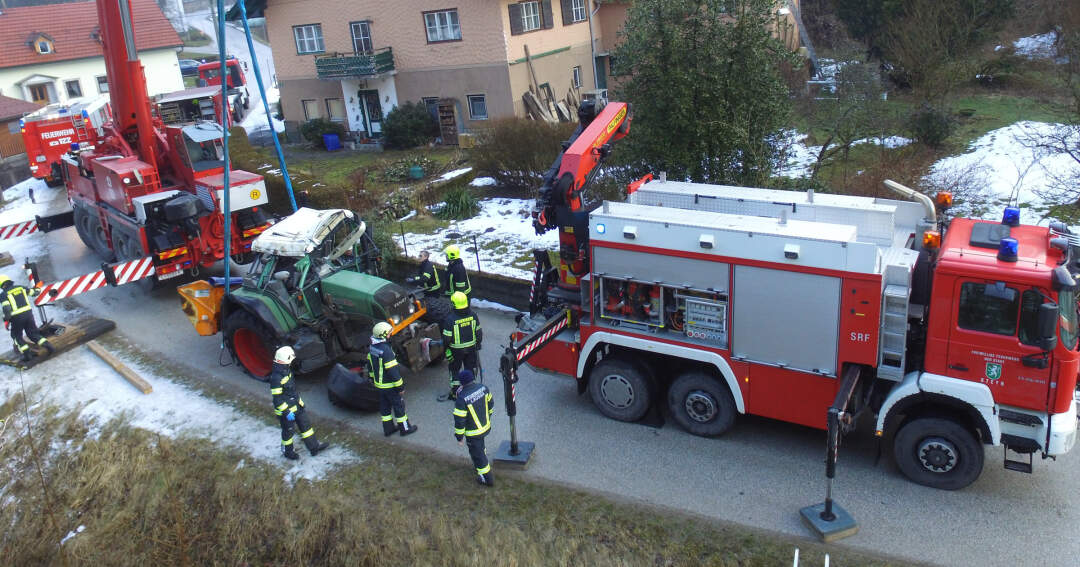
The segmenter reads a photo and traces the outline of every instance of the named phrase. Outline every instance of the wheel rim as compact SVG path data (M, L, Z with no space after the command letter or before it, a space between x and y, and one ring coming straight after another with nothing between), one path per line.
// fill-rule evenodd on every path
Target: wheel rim
M270 353L263 343L258 334L247 328L242 328L235 331L233 335L233 344L235 352L242 365L251 373L260 377L270 374Z
M959 459L959 452L953 443L941 437L932 437L922 440L917 449L917 456L920 463L925 470L936 473L947 473L955 468Z
M601 393L604 401L613 407L620 409L628 407L632 404L635 398L633 387L625 377L617 374L611 374L604 377L601 382Z
M710 421L715 418L718 412L718 404L714 398L705 391L697 390L693 390L686 396L684 405L688 416L695 421L701 423L705 423Z

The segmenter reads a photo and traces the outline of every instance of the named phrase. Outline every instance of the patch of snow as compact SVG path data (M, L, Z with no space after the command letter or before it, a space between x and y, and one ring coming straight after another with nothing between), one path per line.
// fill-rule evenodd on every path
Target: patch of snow
M1055 177L1068 176L1080 166L1065 154L1040 156L1039 152L1029 147L1032 141L1056 131L1063 126L1059 124L1023 121L987 133L970 144L967 152L961 155L944 158L933 165L926 181L940 185L951 179L955 179L965 171L974 176L973 183L984 188L990 199L985 204L993 204L992 210L982 213L982 217L997 219L1004 205L1015 205L1021 208L1021 222L1025 224L1038 224L1047 222L1046 213L1048 205L1035 192L1049 187ZM960 212L970 214L962 208Z
M796 178L809 177L813 167L821 150L821 146L807 146L804 141L809 137L794 130L789 130L784 133L781 144L784 149L779 163L776 168L775 175ZM854 141L852 145L868 144L879 145L889 149L895 149L912 143L911 139L899 136L889 136L882 138L866 138Z
M408 220L416 216L417 212L416 210L412 210L406 215L398 219L397 218L397 222L402 222L406 220Z
M481 209L477 216L463 221L452 221L448 227L433 234L406 233L404 237L406 248L414 255L425 249L434 252L440 251L452 243L461 247L463 259L467 268L522 279L531 279L533 270L532 249L555 249L558 245L558 231L550 231L542 235L536 235L532 226L531 209L534 201L525 199L491 198L479 201ZM434 253L431 259L436 262L446 262L441 254ZM399 233L395 239L400 248L402 237ZM474 236L479 250L474 249Z
M1056 51L1055 44L1057 37L1056 32L1052 31L1047 33L1021 38L1012 43L1017 55L1021 55L1030 59L1041 59L1052 58L1056 56Z
M905 146L912 143L911 139L899 136L890 136L885 138L867 138L858 140L853 143L853 145L857 145L867 143L875 145L882 145L889 149L893 149Z
M77 529L73 531L69 531L67 535L60 541L60 545L64 545L67 541L73 538L78 534L83 532L85 529L85 525L80 525Z
M521 311L515 308L499 303L481 299L470 299L470 306L474 308L479 308L512 313L518 313Z
M496 186L496 180L492 177L476 177L469 185L477 187L488 186Z
M467 167L448 172L443 174L439 179L442 180L449 180L460 176L472 171L472 167Z
M249 91L251 95L250 107L247 114L243 119L240 124L249 135L257 131L265 131L269 129L267 121L267 113L258 94L258 86L253 82L249 86ZM270 107L271 112L273 112L275 103L279 102L280 98L280 92L277 87L267 89L266 93L267 101ZM283 132L285 128L284 122L272 117L274 130L277 132Z

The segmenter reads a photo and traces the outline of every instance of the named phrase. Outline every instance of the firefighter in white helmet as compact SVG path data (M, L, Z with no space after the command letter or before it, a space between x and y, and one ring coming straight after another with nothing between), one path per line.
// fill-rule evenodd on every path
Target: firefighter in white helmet
M392 331L392 327L387 321L374 324L368 355L368 366L373 383L379 394L380 416L385 437L399 431L402 436L410 435L418 430L417 426L410 424L405 408L403 397L403 380L392 347L387 341Z
M294 424L310 454L314 456L329 447L328 443L318 441L306 413L303 401L298 394L291 370L291 365L295 358L294 348L288 346L282 346L275 352L273 368L269 378L275 414L278 416L281 427L281 449L284 457L293 460L300 458L293 445L294 437Z

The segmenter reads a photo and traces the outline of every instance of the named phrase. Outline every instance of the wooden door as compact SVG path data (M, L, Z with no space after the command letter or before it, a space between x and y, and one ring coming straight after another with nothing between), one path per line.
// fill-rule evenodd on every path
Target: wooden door
M457 115L455 101L452 99L441 99L438 106L439 124L443 145L458 145Z
M48 84L39 84L35 85L29 85L28 88L30 95L32 101L37 104L46 105L50 103L48 88Z

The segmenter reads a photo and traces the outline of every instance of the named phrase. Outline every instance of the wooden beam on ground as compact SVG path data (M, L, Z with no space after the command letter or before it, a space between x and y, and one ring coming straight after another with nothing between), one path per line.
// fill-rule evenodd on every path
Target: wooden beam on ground
M0 252L0 267L8 266L14 263L14 260L10 253L4 252Z
M93 340L86 343L88 348L144 394L148 394L152 392L152 386L146 381L98 343Z

